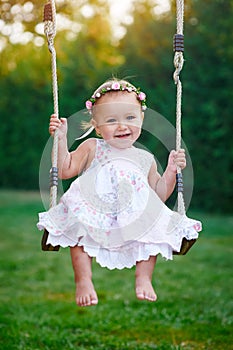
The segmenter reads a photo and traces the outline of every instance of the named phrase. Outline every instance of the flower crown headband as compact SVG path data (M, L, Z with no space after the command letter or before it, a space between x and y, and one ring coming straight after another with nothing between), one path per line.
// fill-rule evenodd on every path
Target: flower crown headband
M92 95L90 99L86 101L86 107L88 111L91 111L93 106L100 97L111 91L122 91L135 92L137 96L137 99L140 101L142 108L143 111L147 109L146 102L146 95L144 92L140 91L140 88L137 88L130 84L126 82L124 83L118 82L114 82L109 85L103 86L100 90L96 89L98 90Z

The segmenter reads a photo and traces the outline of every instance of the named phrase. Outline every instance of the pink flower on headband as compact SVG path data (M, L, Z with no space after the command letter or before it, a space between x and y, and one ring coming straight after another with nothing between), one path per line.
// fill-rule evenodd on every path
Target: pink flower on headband
M86 100L86 108L89 110L93 109L92 108L92 103L89 99L87 102Z
M111 87L112 90L120 90L121 85L120 84L119 82L114 82Z
M146 94L142 92L141 91L138 95L138 99L141 101L144 101L146 98Z

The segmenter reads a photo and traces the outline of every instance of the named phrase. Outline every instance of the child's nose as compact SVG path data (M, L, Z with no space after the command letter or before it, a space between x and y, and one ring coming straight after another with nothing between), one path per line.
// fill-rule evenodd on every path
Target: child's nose
M127 128L127 125L121 122L118 123L118 128L119 130L123 130Z

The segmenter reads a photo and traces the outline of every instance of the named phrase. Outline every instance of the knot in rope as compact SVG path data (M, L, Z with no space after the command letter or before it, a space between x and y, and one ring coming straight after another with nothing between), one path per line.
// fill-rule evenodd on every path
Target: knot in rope
M173 77L175 84L177 84L179 80L179 76L184 64L183 52L175 52L174 59L174 63L175 71L173 75Z

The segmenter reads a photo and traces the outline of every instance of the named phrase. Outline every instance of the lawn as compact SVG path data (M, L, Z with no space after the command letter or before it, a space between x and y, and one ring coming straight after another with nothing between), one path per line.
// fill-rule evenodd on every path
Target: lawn
M43 209L39 194L22 192L0 191L0 233L1 237L0 254L0 349L47 350L91 349L96 350L142 350L146 349L169 350L185 349L190 350L233 350L233 338L232 317L233 311L232 248L233 217L223 217L212 214L192 214L203 221L204 229L199 240L186 256L176 256L172 262L167 262L159 258L154 275L154 284L159 298L156 303L141 302L136 300L134 293L134 270L112 271L101 268L94 262L94 281L99 298L99 305L89 308L78 308L74 301L74 289L73 276L68 249L62 249L58 252L42 252L40 248L41 233L36 230L37 213Z

